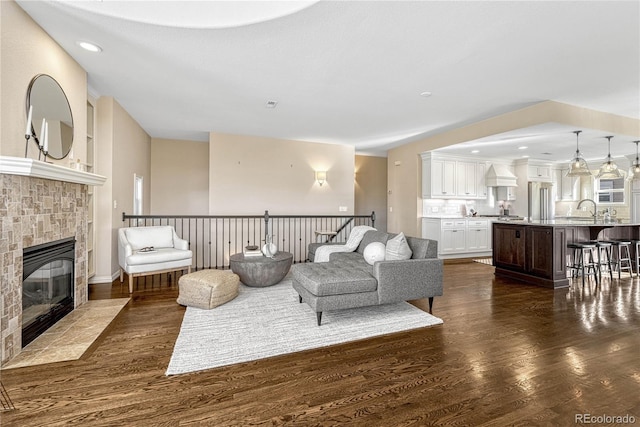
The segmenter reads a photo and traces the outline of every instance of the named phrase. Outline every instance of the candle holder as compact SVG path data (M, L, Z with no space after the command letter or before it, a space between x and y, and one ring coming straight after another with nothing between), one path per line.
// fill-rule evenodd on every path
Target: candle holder
M28 144L31 137L31 135L29 134L25 134L25 158L29 157L28 156Z
M46 164L47 159L48 151L42 150L42 152L44 155L44 160L43 160Z

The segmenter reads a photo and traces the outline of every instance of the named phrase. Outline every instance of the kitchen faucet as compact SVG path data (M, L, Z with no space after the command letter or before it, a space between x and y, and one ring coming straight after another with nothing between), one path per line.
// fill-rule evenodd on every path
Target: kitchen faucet
M594 207L594 211L592 212L591 213L595 221L597 217L597 206L595 201L591 199L583 199L578 202L577 209L580 209L583 202L589 202L593 203Z

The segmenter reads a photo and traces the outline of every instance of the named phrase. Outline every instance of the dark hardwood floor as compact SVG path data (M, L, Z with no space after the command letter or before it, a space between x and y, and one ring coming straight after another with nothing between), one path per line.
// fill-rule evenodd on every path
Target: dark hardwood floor
M573 426L579 413L594 416L632 416L640 424L640 283L637 278L607 281L599 288L589 284L556 291L494 278L492 266L475 263L445 265L445 295L434 302L434 314L444 319L444 325L191 374L168 377L164 376L185 309L176 304L177 289L166 284L142 287L89 354L77 361L4 371L1 379L18 410L0 413L1 426L102 425L106 426L183 425L243 426L257 425L476 426ZM118 280L112 285L91 285L91 299L122 297ZM426 300L416 304L426 308Z

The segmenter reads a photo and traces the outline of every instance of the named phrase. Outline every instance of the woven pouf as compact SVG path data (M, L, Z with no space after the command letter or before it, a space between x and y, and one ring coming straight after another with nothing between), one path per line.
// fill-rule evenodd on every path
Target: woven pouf
M213 269L206 269L184 275L179 278L179 295L176 301L181 305L205 309L211 309L227 302L233 299L238 295L239 289L239 276L230 272Z

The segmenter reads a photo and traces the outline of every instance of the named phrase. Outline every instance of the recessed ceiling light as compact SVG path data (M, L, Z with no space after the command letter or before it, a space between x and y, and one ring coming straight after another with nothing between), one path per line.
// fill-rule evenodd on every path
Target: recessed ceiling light
M266 108L275 108L278 102L279 101L272 100L268 100L266 104Z
M425 92L420 93L420 96L424 97L428 97L432 96L432 92L428 91L423 91Z
M527 155L523 155L522 158L528 158L531 156Z
M520 150L524 150L528 148L527 146L521 146L517 148Z
M473 150L470 152L474 154L479 153L479 150Z
M77 44L84 49L91 52L101 52L102 48L96 44L84 41L78 41Z

